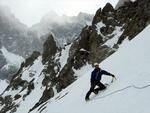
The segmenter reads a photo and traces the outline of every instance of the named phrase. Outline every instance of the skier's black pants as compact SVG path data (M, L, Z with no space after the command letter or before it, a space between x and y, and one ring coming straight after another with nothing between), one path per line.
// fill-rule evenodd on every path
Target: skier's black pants
M88 91L86 95L86 99L89 98L90 94L95 91L97 91L97 92L101 90L103 90L107 87L105 85L98 81L91 81L91 86L89 91ZM98 88L94 89L96 86L100 86Z

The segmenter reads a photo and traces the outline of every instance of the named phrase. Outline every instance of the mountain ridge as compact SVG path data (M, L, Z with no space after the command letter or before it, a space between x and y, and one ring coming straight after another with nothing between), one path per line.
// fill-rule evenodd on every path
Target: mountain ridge
M55 22L51 22L51 18L45 17L47 21L46 22L43 26L45 27L43 29L41 23L38 29L39 31L33 32L32 32L31 28L29 28L18 20L15 16L7 6L1 6L0 4L0 27L1 25L0 34L0 48L4 47L9 52L13 54L15 54L25 58L27 58L35 51L39 51L41 54L43 50L42 46L50 34L53 34L54 37L57 42L57 47L58 45L61 49L62 48L67 44L69 43L77 37L80 31L85 24L84 19L82 20L73 19L78 17L65 17L65 16L63 17L72 20L70 21L77 20L73 22L75 28L71 27L71 23L66 23L65 26L61 24L61 26L60 24L61 18L58 18L57 16L58 21L54 23ZM0 63L1 61L0 68L0 78L3 79L10 79L14 73L18 70L18 65L17 67L14 65L9 66L10 67L6 69L5 67L9 65L6 64L8 64L7 59L2 53L1 49L0 51ZM49 25L46 23L51 23L52 25L51 27L55 26L59 26L60 27L54 27L53 32L54 30L54 34L50 29L46 29ZM41 30L42 29L46 31L46 33L44 33L38 37L38 33L37 32L40 34ZM81 21L83 21L82 24L78 25ZM85 15L83 12L80 16ZM60 39L56 38L59 37ZM89 16L88 14L87 18ZM15 62L12 63L15 64ZM56 36L54 35L57 34ZM60 40L60 44L59 42Z

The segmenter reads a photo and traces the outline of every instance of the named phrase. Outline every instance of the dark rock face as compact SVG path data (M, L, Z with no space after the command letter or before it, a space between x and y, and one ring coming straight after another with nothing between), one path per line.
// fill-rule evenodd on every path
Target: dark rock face
M52 88L48 88L50 89L46 89L43 93L43 95L40 99L39 102L34 105L34 107L29 110L29 112L33 111L33 110L43 103L46 102L46 101L54 96L54 93Z
M44 64L47 60L48 61L49 58L55 54L57 50L57 46L55 41L54 40L53 36L51 35L50 35L45 42L43 46L43 55L42 53L43 62Z
M20 96L22 95L16 94L18 95L15 95L14 99L16 100L22 97Z
M23 67L26 67L30 65L32 65L36 58L37 59L40 55L40 53L36 51L33 51L32 55L24 61L26 62L21 64L25 66Z
M1 113L6 113L8 110L13 109L13 98L12 100L11 95L9 95L4 98L1 97L0 100L1 103L5 104L5 107L1 109Z
M107 3L103 9L102 8L102 13L103 13L106 14L104 13L114 12L115 11L113 7L110 3Z
M0 63L0 69L2 69L2 67L6 64L6 60L2 54L1 55L1 50L0 52L0 60L1 58Z
M63 89L65 88L76 80L76 77L74 75L74 71L72 69L72 62L71 61L69 62L68 60L68 62L63 68L60 72L59 76L57 78L57 82L56 86L57 92L59 92Z
M133 38L140 32L149 24L150 20L150 7L149 9L150 4L148 0L141 0L143 1L138 0L137 1L133 3L131 2L125 3L125 5L119 8L118 7L117 14L117 18L122 22L120 23L125 23L124 27L125 31L124 32L118 41L119 44L123 41L126 36L128 36L130 40Z
M101 21L103 17L101 9L102 8L98 9L93 19L92 24L92 25L96 24Z
M93 64L95 62L100 62L106 58L115 51L110 49L112 48L110 48L106 46L102 46L102 44L105 42L103 41L101 36L97 34L96 30L91 26L88 26L84 28L80 35L80 38L77 43L73 43L77 45L75 46L78 47L75 52L73 56L74 60L73 62L73 66L75 69L79 69L83 66L88 62L89 64ZM71 48L70 51L74 51L75 50ZM72 46L74 46L73 44Z
M119 38L117 44L121 44L123 40L124 40L127 36L129 40L133 39L136 35L144 29L150 22L150 7L149 9L150 4L148 0L138 0L134 2L125 2L125 4L117 9L118 10L113 9L113 7L108 3L103 9L99 9L96 13L96 15L94 16L92 24L93 26L99 22L103 21L102 22L107 26L101 28L101 31L104 36L108 35L106 34L111 34L115 26L123 26L124 31L122 35Z
M107 20L108 17L115 17L114 13L115 15L115 10L111 4L109 3L107 3L103 9L99 8L101 9L97 10L96 14L93 19L92 24L93 25L94 25L101 21L101 20L105 23L110 21ZM106 22L104 22L104 21L105 21ZM106 25L107 25L107 24L106 23Z
M84 28L83 29L80 35L81 39L80 37L79 42L80 48L82 48L86 50L90 50L89 49L87 45L89 45L89 38L90 32L89 34L88 26L87 26ZM78 48L79 48L79 47L78 46Z

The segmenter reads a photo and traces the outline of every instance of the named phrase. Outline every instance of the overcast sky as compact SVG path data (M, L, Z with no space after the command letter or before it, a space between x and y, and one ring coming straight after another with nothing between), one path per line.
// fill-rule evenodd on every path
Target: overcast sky
M86 12L91 14L95 14L96 10L99 8L104 6L108 1L114 5L116 5L116 4L118 0L0 0L0 4L6 5L9 6L11 10L20 21L29 26L33 25L34 24L39 22L42 17L46 14L51 11L55 11L57 14L61 15L66 14L64 15L72 16L76 15L80 12Z

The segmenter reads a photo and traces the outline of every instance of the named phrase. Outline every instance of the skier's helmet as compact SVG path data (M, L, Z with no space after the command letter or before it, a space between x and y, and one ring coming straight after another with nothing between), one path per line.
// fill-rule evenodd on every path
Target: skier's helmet
M100 65L98 63L94 63L94 67L98 67Z

